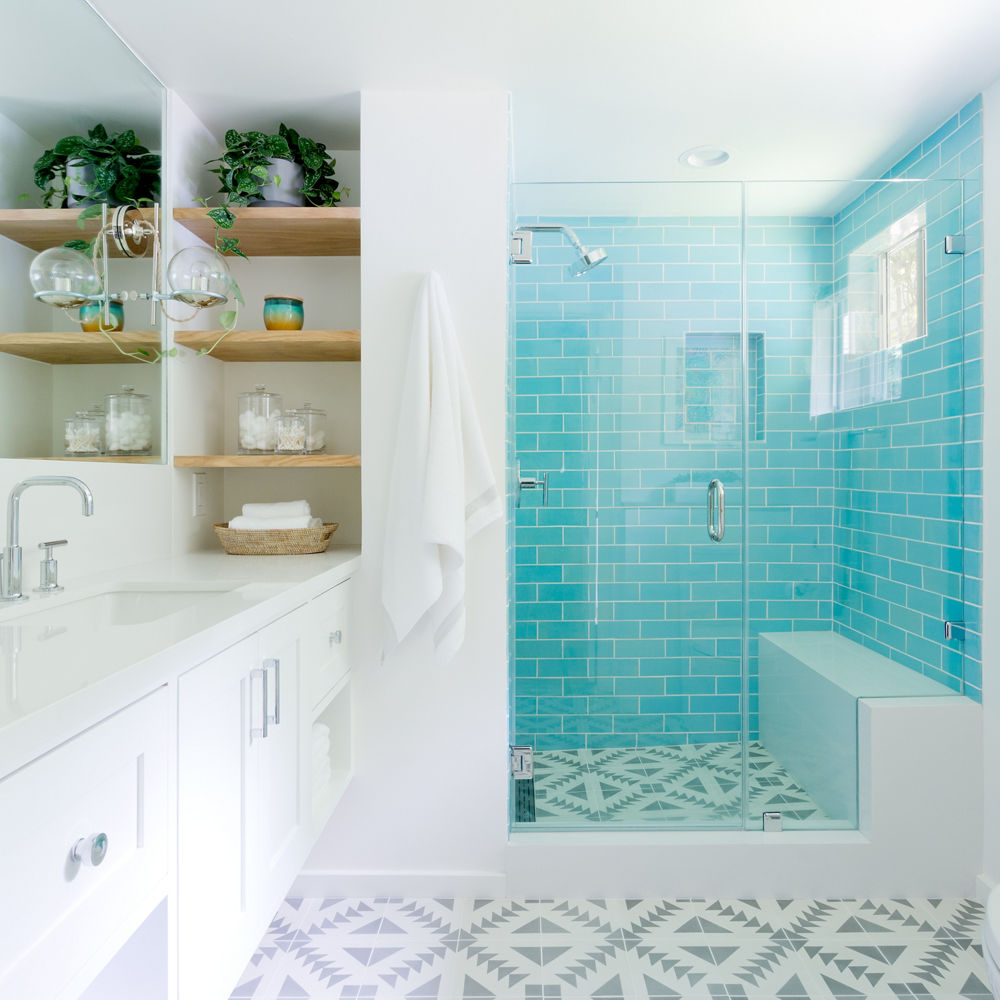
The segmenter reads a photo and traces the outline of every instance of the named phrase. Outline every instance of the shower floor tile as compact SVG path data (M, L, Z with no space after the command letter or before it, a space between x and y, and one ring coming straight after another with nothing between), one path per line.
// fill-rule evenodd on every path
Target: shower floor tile
M742 744L736 743L711 743L635 749L535 751L534 764L535 824L564 825L582 822L613 822L625 824L706 824L739 822L741 815ZM750 742L748 750L750 815L773 810L780 811L786 819L819 822L828 819L822 810L760 743Z
M991 1000L980 945L983 908L972 900L534 900L290 899L284 903L233 994L232 1000L548 1000L839 1000L921 998L925 1000Z

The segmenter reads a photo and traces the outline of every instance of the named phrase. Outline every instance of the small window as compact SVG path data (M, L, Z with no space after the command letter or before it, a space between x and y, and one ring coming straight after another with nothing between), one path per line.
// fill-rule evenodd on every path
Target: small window
M880 254L879 263L880 304L879 335L881 349L895 348L923 336L926 331L924 297L925 242L924 229L921 227L894 243Z

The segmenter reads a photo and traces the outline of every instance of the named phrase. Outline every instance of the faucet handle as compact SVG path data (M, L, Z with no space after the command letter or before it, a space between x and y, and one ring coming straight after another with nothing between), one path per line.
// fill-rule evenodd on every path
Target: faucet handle
M58 563L52 556L53 547L68 545L68 539L48 541L38 543L38 548L44 552L40 564L40 581L39 586L34 588L34 592L47 593L61 592L64 588L58 584Z

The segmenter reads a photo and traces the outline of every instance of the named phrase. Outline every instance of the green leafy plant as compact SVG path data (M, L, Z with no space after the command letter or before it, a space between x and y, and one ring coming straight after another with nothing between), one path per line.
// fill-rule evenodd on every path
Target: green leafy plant
M112 205L133 204L137 205L152 204L159 200L161 157L137 142L134 130L127 130L110 135L103 124L97 124L83 136L70 136L60 139L53 148L45 151L33 164L35 185L42 190L42 202L45 207L67 207L69 194L67 178L67 165L78 163L94 167L94 181L85 196Z
M234 129L225 133L226 150L221 157L208 161L217 165L210 170L220 178L220 191L227 205L247 206L260 199L260 191L269 181L269 164L276 159L288 160L303 166L302 195L306 204L319 207L336 205L340 200L339 182L334 177L335 160L329 156L326 145L301 135L281 122L277 135L256 131L240 132Z

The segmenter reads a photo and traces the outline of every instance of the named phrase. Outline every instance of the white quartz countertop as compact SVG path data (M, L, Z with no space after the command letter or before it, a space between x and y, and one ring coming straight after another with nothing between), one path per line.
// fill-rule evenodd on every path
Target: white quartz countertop
M30 601L0 608L0 777L134 701L351 576L360 561L359 547L341 547L306 556L230 556L220 552L196 553L117 570L67 584L65 592L51 596L32 594ZM145 621L143 608L158 602L154 618Z

